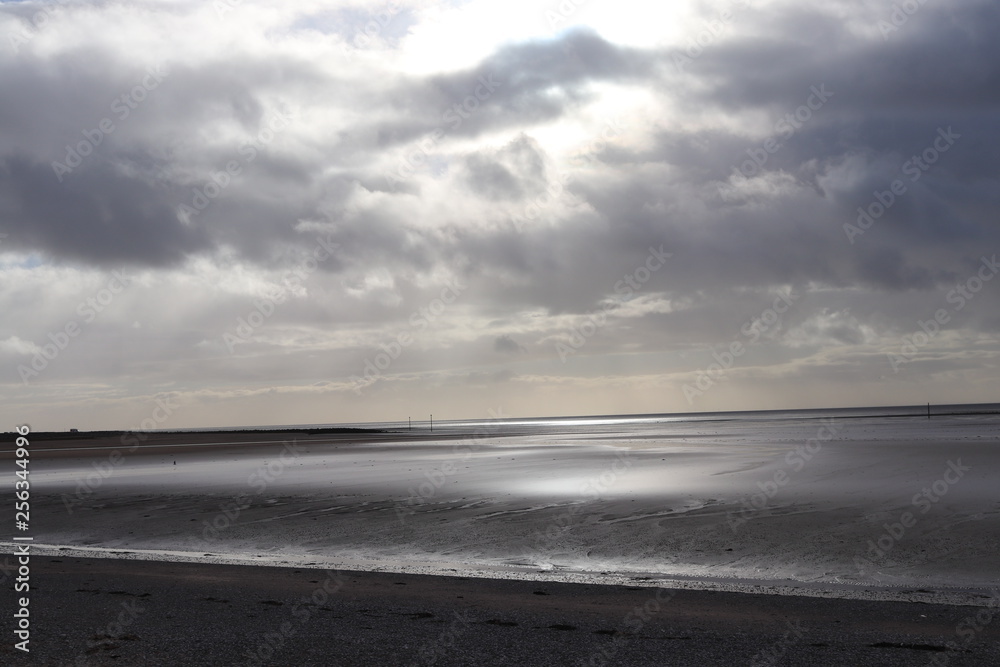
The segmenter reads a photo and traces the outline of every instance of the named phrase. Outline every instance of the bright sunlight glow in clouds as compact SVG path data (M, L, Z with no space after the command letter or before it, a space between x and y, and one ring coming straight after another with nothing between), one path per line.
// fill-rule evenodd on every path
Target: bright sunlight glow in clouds
M596 0L553 2L307 2L210 1L90 2L0 2L0 396L4 421L40 430L136 427L165 402L172 408L160 428L438 418L626 413L1000 401L999 272L1000 7L990 0L928 3L759 1L660 3Z

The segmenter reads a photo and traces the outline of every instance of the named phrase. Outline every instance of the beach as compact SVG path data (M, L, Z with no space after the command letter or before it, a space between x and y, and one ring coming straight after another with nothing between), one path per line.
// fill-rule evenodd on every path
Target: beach
M361 645L381 656L382 664L508 664L507 657L528 665L558 649L558 664L690 664L756 660L757 653L777 644L792 665L864 660L882 664L912 664L942 654L950 664L988 664L998 647L992 615L1000 597L995 556L1000 542L1000 502L996 498L1000 415L984 410L923 418L911 415L827 412L706 418L644 417L444 423L414 430L379 428L355 432L307 430L81 435L32 443L32 520L37 643L60 659L86 636L65 627L74 618L98 618L132 595L155 613L134 620L147 628L134 643L115 639L92 655L135 661L138 651L180 640L158 626L168 613L204 644L273 631L270 615L283 610L293 629L302 615L313 619L294 641L290 637L262 664L323 664L315 646L328 646L318 628L345 628L355 643L340 644L340 664L363 664ZM420 658L419 652L467 604L472 618L462 640ZM292 614L297 594L312 594L309 582L325 580L339 572L324 592L336 624L318 613ZM212 624L184 625L190 600L225 600L226 632ZM641 641L615 647L622 655L588 662L609 640L628 634ZM968 614L981 614L972 642L956 629ZM251 658L231 656L226 664L251 664ZM637 604L647 618L626 617ZM209 653L194 663L219 664ZM361 615L345 599L373 611ZM775 644L790 631L796 640Z
M1000 659L1000 625L990 622L997 608L762 595L652 588L305 569L66 558L35 558L34 571L40 583L34 597L37 631L30 657L17 654L7 642L0 649L4 664L62 665L512 665L773 665L778 664L989 665Z

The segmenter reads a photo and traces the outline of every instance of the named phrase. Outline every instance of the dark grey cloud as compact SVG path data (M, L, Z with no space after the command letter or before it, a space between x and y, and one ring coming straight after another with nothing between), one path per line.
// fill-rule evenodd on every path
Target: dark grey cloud
M529 195L538 193L543 186L545 177L544 157L538 144L528 136L522 134L501 149L494 151L474 153L465 157L465 167L468 173L467 182L470 190L477 195L494 200L521 200Z
M995 103L1000 95L995 85L998 75L997 59L1000 48L990 37L1000 19L1000 8L987 0L970 0L943 6L925 5L901 28L884 39L869 34L864 35L838 15L823 8L782 6L748 15L748 20L756 20L753 37L745 36L710 45L686 69L690 76L713 82L711 86L700 88L703 97L732 110L743 110L750 106L767 107L777 112L802 103L802 97L811 86L825 83L839 94L841 108L868 118L890 113L897 119Z
M527 348L517 342L508 334L504 334L494 340L494 344L493 347L495 351L505 354L516 354L526 352Z
M50 165L30 162L26 158L8 157L0 164L0 196L4 201L5 228L10 229L9 246L26 250L42 250L55 256L110 265L125 263L161 266L179 262L189 254L205 246L207 237L204 231L186 226L179 221L164 185L122 175L111 165L94 161L87 170L75 175L72 183L59 184Z

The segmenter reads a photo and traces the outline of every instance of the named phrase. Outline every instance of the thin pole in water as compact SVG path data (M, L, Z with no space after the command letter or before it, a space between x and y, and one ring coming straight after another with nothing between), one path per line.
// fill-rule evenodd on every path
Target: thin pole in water
M412 430L411 418L409 416L408 419L408 430Z
M433 432L433 416L431 413L430 418L430 431Z
M929 420L931 415L930 410L930 403L928 403L927 406L927 417Z

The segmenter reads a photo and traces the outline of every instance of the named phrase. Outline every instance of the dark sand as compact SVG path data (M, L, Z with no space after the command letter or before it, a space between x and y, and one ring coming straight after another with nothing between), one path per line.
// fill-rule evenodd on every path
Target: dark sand
M1000 623L989 623L997 607L955 606L697 591L358 572L331 573L322 570L35 556L32 560L32 652L28 657L12 649L10 614L4 613L0 664L63 665L208 665L259 664L250 655L271 656L264 664L289 665L613 665L848 665L1000 665ZM301 604L315 594L316 605ZM7 601L13 596L7 579Z

